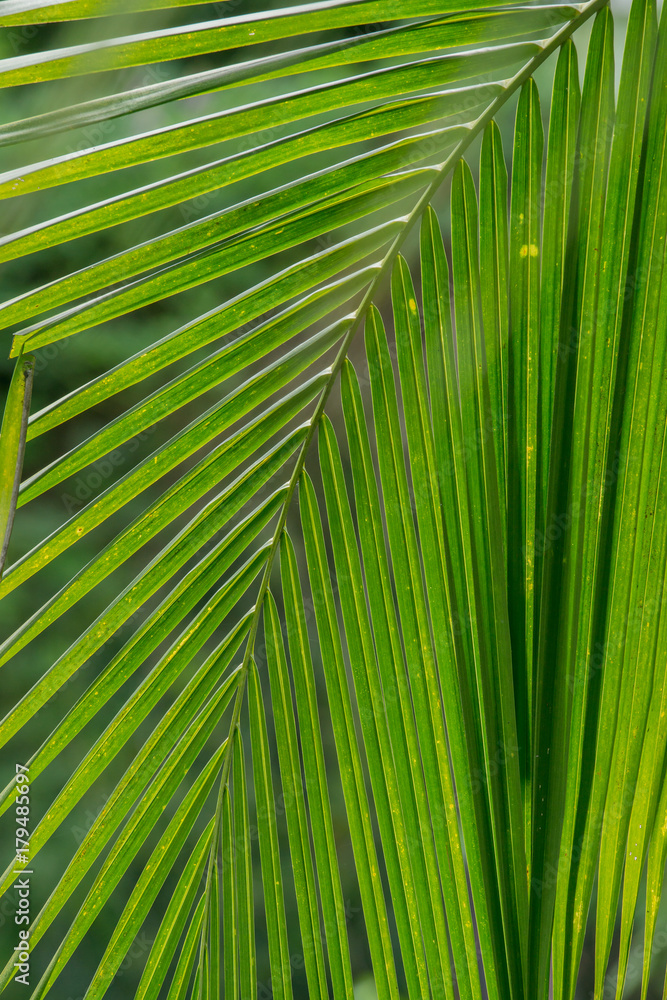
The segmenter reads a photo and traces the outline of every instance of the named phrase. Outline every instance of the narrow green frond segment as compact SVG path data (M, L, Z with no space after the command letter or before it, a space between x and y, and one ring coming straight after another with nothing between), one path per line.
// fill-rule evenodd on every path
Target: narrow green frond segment
M238 939L234 946L238 946L238 959L240 998L255 997L257 988L254 906L253 866L244 754L241 732L238 728L233 735L232 785L234 822L232 858L223 859L223 863L233 867L234 891L237 904L237 919L235 930Z
M381 684L365 598L359 555L335 432L326 416L323 421L320 442L320 458L330 531L346 639L351 663L372 789L401 945L401 952L410 996L417 998L426 987L427 970L419 924L417 895L409 858L406 830L401 807L392 809L392 803L401 801L382 694ZM444 986L435 987L439 997Z
M587 493L593 477L590 465L591 407L595 390L595 355L605 348L594 332L600 291L600 252L611 140L615 114L613 84L613 33L611 16L606 9L599 14L593 26L584 80L576 166L576 213L572 229L576 258L576 278L571 284L561 325L563 366L561 391L567 394L569 412L562 429L569 470L568 492L562 507L547 515L550 522L565 524L558 656L563 658L565 679L572 694L565 811L557 889L554 934L554 964L558 970L559 1000L572 1000L584 935L600 835L600 812L608 776L608 765L594 763L594 737L587 714L595 704L599 679L591 676L590 664L596 641L606 641L600 626L604 613L604 591L589 586L590 559L585 559L587 534L599 516L596 506L588 504ZM588 622L596 600L598 634L591 636ZM575 829L578 808L583 808L587 830L583 834ZM579 795L590 796L590 779L594 780L594 799L579 803Z
M333 729L356 867L376 985L379 1000L398 1000L399 993L385 902L370 818L370 810L365 788L362 767L352 713L351 704L321 519L312 482L306 474L301 481L300 502L308 569Z
M653 687L628 837L628 855L631 847L636 859L630 868L643 869L647 842L651 838L648 854L642 1000L646 999L667 855L667 785L664 781L664 770L667 757L664 702L667 695L667 680L664 675L666 633L667 625L664 562L657 574L648 579L649 586L658 583L644 599L646 619L642 613L641 631L657 631ZM667 223L667 138L659 123L667 112L667 19L662 12L655 63L655 76L649 109L647 143L647 176L642 196L642 229L640 247L640 260L646 268L644 282L636 291L636 302L649 322L659 322L660 337L664 337L665 272L660 253L655 253ZM625 944L626 927L634 915L636 886L633 870L628 879L627 868L623 889L622 943ZM665 516L664 507L666 489L663 441L661 457L662 461L653 517L656 528ZM657 301L652 286L660 280L660 295Z
M238 945L236 935L239 924L238 903L234 874L234 855L233 820L230 795L228 788L223 792L223 813L221 843L221 870L215 865L212 878L211 909L211 953L214 959L211 978L211 993L214 998L223 995L234 1000L239 996L239 966ZM220 946L222 941L222 968ZM238 752L234 747L231 752Z
M636 906L640 878L638 842L626 843L642 753L641 733L646 727L655 667L662 674L655 650L660 614L649 607L665 564L665 515L660 500L664 443L665 402L655 377L649 390L653 400L641 430L633 415L628 445L621 434L621 452L630 449L630 464L641 453L645 485L640 492L638 513L640 517L622 670L625 676L620 692L619 708L600 849L600 870L606 875L599 887L596 929L596 993L600 995L612 944L624 862L625 866L625 898L618 971L617 994L622 993L632 929L628 903L633 894ZM603 255L596 337L614 348L613 353L604 349L596 360L596 384L609 386L609 396L603 396L599 410L595 396L592 416L595 450L594 478L607 480L608 469L617 460L608 443L615 429L614 389L624 387L624 323L627 330L626 292L633 255L633 225L636 204L642 205L642 156L646 154L645 134L657 33L657 16L654 2L633 3L628 25L610 159L608 189L602 244ZM624 565L614 562L609 624L616 628L618 574L625 573ZM655 332L657 354L652 355L652 365L664 363L664 326L659 320ZM623 550L628 542L627 525L622 525L614 541ZM631 338L646 337L635 324ZM641 530L642 510L648 532ZM608 625L612 647L617 641ZM609 510L608 491L601 490ZM603 555L598 559L604 569L606 560ZM642 358L639 362L641 370L647 362Z
M476 926L481 945L487 988L494 998L507 988L503 940L493 868L493 850L489 825L487 787L483 762L479 717L473 706L477 696L473 660L473 646L476 624L470 541L470 514L464 461L467 448L463 433L451 311L449 270L440 227L434 211L426 213L421 235L421 260L425 342L434 444L450 575L448 619L459 659L455 674L443 674L444 707L450 730L464 740L452 754L452 767L456 783L466 854L466 867L470 878ZM457 865L457 894L464 913L467 893L466 871ZM442 646L438 651L442 669L455 667L443 657ZM457 718L459 711L466 716L465 738ZM454 683L461 691L462 707L458 710ZM447 810L449 826L453 829L451 805ZM469 941L472 924L466 929ZM384 435L378 435L379 448Z
M17 57L3 61L0 66L9 86L151 63L189 57L210 52L220 52L323 30L418 17L436 16L451 12L489 8L499 5L496 0L485 0L481 3L470 0L457 0L456 7L440 0L408 0L395 12L386 10L378 0L367 0L351 5L326 1L277 11L267 17L257 14L200 23L111 39L51 52L46 59L43 54L35 67L30 57ZM98 5L101 13L116 13L117 9L93 0L86 0L79 6L79 1L46 6L48 13L39 15L35 4L31 9L38 15L19 20L24 14L11 0L9 11L0 15L0 26L15 23L39 23L43 21L97 16ZM135 9L141 10L183 5L189 1L148 3L144 0Z
M535 539L537 530L541 530L541 512L544 502L539 492L540 482L539 470L540 458L538 431L540 394L540 264L543 137L540 104L536 86L532 78L523 86L517 109L514 139L510 223L509 274L510 330L508 353L509 404L508 441L508 578L510 625L524 804L529 878L530 866L532 805L531 801L535 638L534 634L535 620L539 612L539 581L536 576Z
M102 960L87 992L88 1000L103 996L138 931L160 888L178 857L194 824L200 815L213 786L227 744L223 744L210 759L182 800L144 868L125 906ZM88 906L79 913L86 918L77 921L49 964L35 991L37 997L42 996L59 974L98 911L104 897L93 891L88 898ZM112 887L106 883L104 896L108 897ZM101 872L96 883L101 886L104 881ZM212 819L205 835L211 837ZM179 784L182 779L182 771L177 778ZM110 868L109 858L105 867ZM119 850L117 841L115 851Z
M352 170L358 182L412 166L450 148L466 133L465 123L474 119L492 98L502 93L501 85L487 87L485 103L472 87L443 92L435 96L399 101L380 110L333 121L325 127L307 129L289 137L261 144L246 152L231 155L76 209L0 238L0 260L10 260L48 248L160 210L184 203L180 212L186 220L200 217L196 199L302 157L392 134L405 128L414 128L447 118L443 130L404 137L312 175L312 182L319 187L323 175L335 183L335 178ZM51 187L62 182L61 172L47 173L36 168L25 172L24 184L32 190L39 190L41 184ZM152 256L158 259L171 252L181 241L180 230L167 234L153 244ZM300 181L277 190L286 192L280 199L275 191L266 194L278 199L273 208L279 212L283 200L303 193ZM0 193L6 198L17 193L14 174L0 175ZM260 219L270 216L271 207L261 198L251 200L253 213ZM224 214L231 224L231 233L239 222L233 205L229 210L201 219L204 224ZM132 250L128 250L117 262L122 266L138 266ZM207 245L205 232L198 232L196 223L191 223L185 230ZM90 268L84 270L84 285L90 281ZM23 297L9 301L8 306L21 301Z
M114 633L121 622L114 623L111 616L102 616L104 627L97 632L94 625L83 634L82 639L71 652L66 652L56 662L7 715L3 721L2 741L6 742L21 726L34 710L35 703L45 704L87 658L85 651L92 644L93 650L99 648L106 636ZM266 548L259 548L232 578L217 589L215 598L208 607L202 610L184 632L193 636L193 645L204 641L234 604L235 599L246 591L266 561ZM231 559L243 552L242 544L235 549L233 542L226 554ZM188 596L198 596L206 590L202 585L203 580L195 581L194 592ZM159 641L164 638L163 634L151 637ZM177 606L175 610L178 614L182 609ZM213 586L216 577L208 583ZM240 541L238 533L234 532L237 536L235 540ZM158 620L158 627L164 624ZM213 560L208 560L211 568Z
M309 813L312 826L314 851L317 865L324 928L327 944L334 995L351 1000L354 992L346 927L347 915L341 886L323 746L317 703L317 693L306 620L304 601L294 548L289 535L285 533L281 542L281 579L287 632L294 684Z
M276 432L275 416L280 412L289 419L297 414L305 403L310 401L327 382L328 373L314 378L219 445L168 491L113 542L46 606L41 618L32 620L13 634L0 648L3 662L37 635L93 587L112 572L164 525L152 515L155 508L161 508L164 500L171 500L203 472L207 478L226 475ZM113 502L123 487L137 482L137 472L158 480L162 474L155 455L153 461L142 465L106 492L102 500L91 504L93 516L99 524L101 508L116 509ZM114 602L113 613L104 616L105 626L102 632L88 631L83 638L96 649L130 614L120 598ZM151 563L130 588L154 593L159 584ZM176 516L174 504L166 521L167 525ZM68 528L75 526L69 521Z
M199 419L190 436L196 449L210 442L212 437L222 433L253 409L284 388L318 360L343 337L350 321L343 319L298 345L227 393ZM129 410L126 414L111 421L100 431L47 467L39 478L32 477L27 491L26 502L110 453L155 422L190 401L177 394L175 398L166 397L162 408L155 399ZM190 393L195 397L219 384L227 375L224 364L219 369L212 386L199 376Z
M532 801L529 993L547 1000L549 987L549 968L556 881L553 873L558 871L566 781L571 690L562 658L554 654L558 647L562 590L562 507L566 504L567 478L563 473L569 401L563 383L558 381L568 357L561 340L561 323L565 337L571 337L564 306L576 280L576 260L568 237L573 197L574 169L580 106L580 92L576 48L568 41L560 52L555 73L548 132L541 249L538 474L536 494L542 504L536 508L535 555L535 582L539 583L540 606L534 610L533 663Z
M481 287L485 352L488 374L492 425L489 430L494 443L504 547L507 551L507 491L509 422L509 285L508 198L507 173L500 132L495 122L491 122L484 134L480 159L479 190L480 269L484 277Z
M192 766L218 724L234 692L234 687L228 683L219 689L182 735L168 764L154 781L107 854L75 922L54 955L48 970L61 968L84 936L152 830L163 816L163 796L169 799L176 793L188 768ZM151 772L147 766L143 773L139 770L119 786L89 832L59 884L33 923L34 941L39 941L93 862L108 845L120 819L131 807L137 796L137 779L146 781ZM11 961L2 972L0 985L6 984L14 973Z
M201 895L180 952L178 962L171 982L167 1000L185 1000L197 958L197 951L201 934L201 928L203 923L205 896Z
M453 281L462 423L480 445L466 452L465 463L471 520L469 529L477 563L473 569L473 598L477 606L474 657L477 691L477 704L489 793L489 807L503 929L511 990L518 998L525 989L528 892L524 824L519 767L520 745L518 738L508 606L508 590L505 580L498 481L493 440L489 430L492 422L481 318L477 199L470 170L462 160L455 170L452 186L452 211ZM504 753L505 767L490 767L500 749Z
M556 67L550 113L544 191L540 299L540 470L539 492L544 508L540 514L541 524L537 536L537 560L545 540L545 523L555 385L564 285L568 275L567 244L581 98L579 80L577 51L573 42L569 39L561 49Z
M364 570L389 728L398 775L411 859L426 942L429 965L436 961L436 971L448 978L448 969L442 965L448 955L447 926L441 893L445 893L460 990L470 996L470 973L453 878L450 845L442 822L432 824L431 815L447 816L438 771L432 722L421 688L418 705L426 709L422 719L426 745L423 758L413 712L406 663L401 646L401 633L392 596L390 568L382 534L382 515L359 385L353 369L348 362L342 370L342 398L355 487L355 498ZM442 765L448 779L448 762L445 754ZM441 887L437 849L443 869ZM424 766L426 782L422 776L420 762ZM433 662L431 658L430 673L433 682ZM442 727L442 717L438 715L439 731ZM395 530L390 526L390 538Z
M276 816L276 809L269 747L264 706L260 682L255 662L251 659L248 670L248 701L252 750L254 784L258 815L263 819L258 828L258 836L264 891L264 901L272 988L277 1000L292 1000L292 986L290 958L284 903L283 880L281 869Z
M302 48L275 55L153 83L117 94L84 102L67 109L53 111L0 126L0 146L42 138L53 133L114 118L168 102L251 81L257 82L307 71L312 73L330 67L426 52L469 44L488 44L519 36L525 39L543 36L576 16L576 8L563 4L540 8L520 7L521 17L517 18L515 10L475 12L445 20L431 18L425 23L377 31L370 30L359 36Z
M170 7L188 6L194 4L198 0L7 0L0 16L0 25L4 27L12 25L28 25L112 15L133 11L145 11Z
M211 967L210 950L207 943L200 952L200 959L197 971L197 981L198 985L194 992L195 997L199 1000L211 1000Z
M403 100L426 89L473 81L483 72L488 72L495 83L510 79L526 64L538 59L544 49L536 43L527 42L474 50L460 54L439 56L374 71L315 86L251 104L109 142L87 151L65 154L52 160L34 164L23 173L14 171L0 175L0 198L11 197L34 190L84 179L215 143L229 141L262 132L270 119L272 128L293 127L308 119L350 107L366 110L369 102ZM452 108L445 100L443 108L445 114L461 110L455 89ZM367 127L359 138L369 137ZM357 137L347 134L346 142Z
M622 75L626 82L616 110L604 218L593 212L596 227L588 245L602 237L602 260L594 265L592 252L584 274L574 427L581 454L574 453L586 492L586 511L572 527L579 547L582 580L608 573L606 589L582 587L579 597L579 662L587 663L582 650L601 649L603 672L588 685L597 719L590 783L582 856L573 898L579 948L598 855L605 880L599 891L596 949L596 996L601 996L614 927L623 860L642 746L637 736L646 723L651 693L658 622L655 616L643 616L648 581L662 559L661 523L654 494L660 474L664 399L653 374L656 357L663 357L664 343L659 324L650 347L645 336L646 315L637 323L636 301L632 313L623 309L627 269L637 235L628 224L627 210L632 210L639 179L646 103L649 91L648 62L642 71L641 55L647 45L649 61L655 34L655 16L650 7L638 3L633 10ZM632 922L626 909L623 948L626 956ZM580 952L573 951L570 976L573 981ZM617 380L618 355L618 396L605 397ZM618 453L609 452L608 438L618 443ZM634 856L625 859L631 881ZM626 958L621 952L619 971L623 978ZM609 150L609 139L605 139L599 159ZM661 291L654 285L657 303ZM606 497L604 485L613 486Z
M36 360L33 355L20 355L17 360L5 403L0 438L0 579L3 572L12 531L23 467L23 463L34 373Z
M229 43L229 22L213 22L190 26L109 39L39 53L36 57L30 55L18 56L0 61L0 70L5 88L32 84L166 61L173 61L225 50ZM470 0L457 0L455 11L496 5L497 0L486 0L486 4L477 5ZM346 80L333 84L322 84L315 89L325 92L331 88L341 87L345 90L355 83ZM392 90L387 92L381 85L371 91L370 97L391 96ZM311 27L311 31L331 28L332 24L321 22ZM257 74L250 72L248 76L270 77L271 73L263 73L260 68ZM345 95L340 99L339 107L353 102ZM401 65L395 74L400 78L407 70ZM298 53L284 63L301 60ZM478 75L478 69L467 72L469 77ZM382 71L392 77L393 67ZM477 52L470 53L470 61L474 62ZM407 64L408 74L411 67L418 64ZM261 40L256 37L252 40L255 44ZM531 51L524 42L524 51ZM315 111L320 110L313 100ZM428 61L436 64L435 58Z
M158 369L228 334L232 333L278 306L301 294L312 292L318 283L339 275L343 269L376 254L401 228L399 221L392 221L370 230L361 237L345 241L312 256L268 278L215 309L197 318L165 338L155 346L150 357L136 356L126 363L131 370L132 384L144 377L147 365ZM35 332L29 330L14 339L12 354L17 354L25 343L30 343L31 349L45 346L88 329L88 316L85 304L64 313L62 322L47 322L43 330Z
M158 561L167 577L167 568L164 561L174 546L178 549L182 562L177 559L175 568L179 568L189 558L196 554L202 543L209 540L256 492L264 486L294 452L303 439L304 431L298 429L263 455L217 497L212 500L176 537L175 541L163 549ZM13 565L0 589L6 593L29 578L85 533L84 522L75 516L62 531L57 531L24 558ZM173 606L193 582L193 573L188 573L174 588L172 592L164 598L159 607L161 614L171 608L174 613L179 614L183 605L174 610ZM166 625L153 611L134 636L133 641L144 635L151 623L160 632ZM206 569L210 562L205 558L200 564L202 570Z
M61 320L60 332L69 335L104 323L223 276L279 253L329 234L338 229L358 223L367 216L380 211L385 218L388 210L423 189L432 178L434 171L425 168L369 183L335 198L319 199L316 204L288 219L281 218L278 223L268 225L209 249L206 253L190 252L177 263L168 265L144 278L139 278L64 312L30 326L27 336L31 344L37 344L40 332L45 327L49 330ZM359 238L363 246L366 233L364 229ZM74 314L74 319L67 319L70 313Z
M276 220L293 222L295 213L301 213L301 224L289 226L296 246L300 238L309 238L302 219L310 217L310 227L316 220L313 215L326 197L330 212L338 200L350 202L350 197L369 191L379 191L394 183L397 177L378 177L378 168L384 166L377 154L319 172L306 181L297 181L184 226L45 285L3 304L0 310L1 321L7 325L22 322L49 311L158 267L164 271L152 275L153 282L147 292L144 285L126 286L123 296L127 311L149 301L205 280L206 268L210 271L211 261L201 261L200 252L209 247L224 247L225 260L217 256L217 275L234 269L278 250ZM33 232L33 238L44 236L37 244L27 242L28 234L11 245L16 252L44 249L49 245L49 228ZM82 228L71 230L69 239L90 232L91 217L95 219L95 205L80 217ZM403 150L395 150L382 158L390 166L401 167ZM383 206L377 198L386 200L387 192L365 202L365 206L371 212ZM104 316L109 307L104 300L95 307L91 321ZM66 230L62 219L57 219L51 233L62 237ZM173 261L178 261L178 273L163 267ZM350 218L361 218L364 213L351 207ZM182 267L189 263L189 277L184 281ZM123 311L114 299L113 310L117 316ZM136 199L144 209L146 198ZM102 225L106 218L102 215L98 220Z
M282 637L280 621L274 599L269 592L265 601L264 610L267 661L271 690L272 714L280 767L290 848L301 932L305 970L308 981L309 995L320 998L327 997L325 963L320 934L318 902L301 775L301 766L290 680Z
M209 947L211 958L209 989L209 994L213 997L222 995L221 985L222 981L221 974L221 903L220 874L217 860L214 866L211 881L210 910L210 924ZM237 995L234 988L235 982L232 969L231 986L227 995L233 998ZM230 907L229 919L235 920L235 913L233 907Z
M294 337L353 299L372 280L373 268L366 268L337 281L318 288L266 319L258 319L254 313L237 328L224 326L223 332L227 335L209 356L147 397L130 412L139 413L147 406L157 416L168 411L165 407L166 398L175 396L180 404L195 398L198 385L210 387L221 382L220 373L229 378L286 344ZM171 363L187 356L193 345L184 343L185 339L169 337L153 345L150 351L136 354L100 377L94 379L37 413L29 420L27 439L32 439L155 374ZM281 305L283 300L277 297L275 307ZM173 340L181 340L177 347ZM204 347L207 340L198 344Z
M210 823L199 840L184 868L154 940L135 995L136 1000L155 1000L166 977L181 940L199 888L212 838L212 827Z

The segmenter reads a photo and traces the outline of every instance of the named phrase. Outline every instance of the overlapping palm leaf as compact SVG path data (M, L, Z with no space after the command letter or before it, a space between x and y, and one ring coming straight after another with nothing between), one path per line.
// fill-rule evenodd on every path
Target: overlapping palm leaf
M647 870L643 989L648 992L667 846L664 581L667 549L666 428L667 36L651 0L634 0L619 83L615 86L612 13L600 2L543 6L329 0L296 7L141 30L0 61L5 87L103 75L86 102L47 109L0 127L0 142L17 158L0 177L2 204L48 206L44 218L0 237L3 263L56 254L64 243L146 219L148 238L3 302L0 315L12 357L66 343L68 337L111 338L123 318L213 281L220 303L125 358L29 418L26 447L46 433L72 443L22 481L16 519L85 470L108 467L106 487L7 566L0 584L5 606L66 564L63 581L6 632L0 665L20 678L35 649L41 659L54 626L71 638L8 706L0 731L5 752L21 742L40 709L50 712L49 735L29 758L31 784L46 790L55 765L67 759L68 778L30 834L34 870L70 816L103 781L112 791L31 921L32 998L58 995L104 907L117 908L85 998L104 997L147 919L157 927L137 987L137 997L262 997L266 951L273 996L291 998L296 967L311 997L353 997L356 975L345 887L355 885L377 997L501 999L534 996L573 1000L596 875L595 996L604 994L619 904L621 932L616 989L623 991L643 870ZM3 28L125 13L128 18L189 3L44 3L4 0ZM4 512L11 521L18 438L15 424L1 440ZM544 116L533 74L552 53L557 59L549 114ZM120 448L150 431L151 445L127 471L111 461ZM69 132L111 122L117 137L68 148ZM581 91L573 34L595 14ZM518 94L513 149L504 144L494 116ZM169 64L163 75L115 90L124 73L149 64ZM179 61L214 53L224 68L181 72ZM444 183L452 185L445 240L434 205ZM13 942L6 943L0 985L13 989ZM78 418L115 413L78 441ZM46 197L65 184L68 210L54 216ZM16 796L13 778L0 797L4 821L10 822ZM90 680L75 698L61 698L85 666ZM17 866L10 854L1 889L11 893ZM163 174L147 183L140 167L160 160ZM109 178L109 196L90 198L98 178Z

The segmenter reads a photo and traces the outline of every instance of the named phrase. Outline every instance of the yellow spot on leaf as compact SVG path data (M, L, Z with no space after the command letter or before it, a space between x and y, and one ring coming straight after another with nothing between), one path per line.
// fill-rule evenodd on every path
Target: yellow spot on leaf
M409 302L409 307L411 311L416 312L417 308L416 303L414 299L410 299Z
M520 257L526 257L530 253L530 257L537 257L539 252L538 247L534 244L527 245L525 243L520 249Z

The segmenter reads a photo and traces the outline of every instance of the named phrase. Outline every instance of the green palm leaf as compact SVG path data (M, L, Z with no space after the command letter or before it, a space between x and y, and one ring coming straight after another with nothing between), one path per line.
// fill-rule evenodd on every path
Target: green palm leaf
M240 14L207 4L194 20L191 3L5 0L0 19L10 50L0 62L9 111L0 133L6 156L0 186L8 223L0 242L7 277L0 318L15 365L0 440L1 525L11 557L0 582L7 623L0 649L8 699L0 739L10 762L0 806L10 836L1 889L8 894L24 867L31 878L29 997L64 996L72 969L89 999L114 995L139 933L152 935L130 989L142 1000L357 995L366 973L379 1000L483 1000L574 1000L596 886L594 997L608 991L614 929L621 918L615 990L622 997L646 868L642 998L649 994L667 848L664 583L667 564L665 178L666 18L658 28L654 0L633 0L617 88L612 13L601 0L570 5L334 0ZM39 388L42 358L79 355L87 344L95 359L91 374L59 392ZM55 875L51 859L65 827L104 788L104 805ZM3 945L0 990L14 988L16 940ZM577 30L595 14L580 93ZM548 121L541 104L551 55L555 68ZM42 407L27 420L32 366ZM514 138L505 134L506 111L517 96Z

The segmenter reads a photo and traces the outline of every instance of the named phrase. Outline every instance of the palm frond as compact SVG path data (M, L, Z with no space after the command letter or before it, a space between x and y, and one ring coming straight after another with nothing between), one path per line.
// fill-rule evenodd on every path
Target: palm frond
M612 12L599 0L566 6L336 0L186 23L188 4L4 1L0 28L90 19L91 39L0 59L5 88L26 86L25 115L0 127L8 158L0 191L15 229L0 238L0 258L17 278L0 310L17 364L0 441L0 516L6 535L91 469L100 481L83 497L65 493L66 518L56 518L7 566L0 594L14 620L0 647L2 673L18 678L0 729L2 747L25 753L32 808L64 773L55 797L30 828L29 851L8 856L1 889L9 893L28 857L37 870L71 817L105 784L110 790L103 807L30 918L31 1000L58 993L88 946L86 1000L107 996L142 927L155 928L134 995L144 1000L266 997L273 996L354 997L362 943L379 1000L549 998L574 1000L596 879L594 997L603 997L621 902L616 994L623 995L644 869L647 873L642 1000L648 995L667 846L664 585L667 554L664 454L667 413L664 256L667 18L658 26L654 0L633 0L616 94ZM87 341L112 361L26 419L26 356ZM547 134L535 72L557 54ZM81 77L89 88L85 101L44 103L45 85L71 89ZM573 35L595 14L581 91ZM22 792L10 773L0 803L8 824ZM513 143L497 124L513 95L518 98ZM15 979L14 941L7 943L0 990ZM149 328L158 310L177 317L157 340ZM444 184L451 186L447 228L436 211ZM120 14L121 29L104 34L104 18ZM89 142L85 131L102 125L104 141ZM17 491L25 442L29 473ZM479 169L465 161L479 139ZM73 261L54 277L59 252ZM419 267L409 259L418 229ZM361 910L351 927L350 892ZM137 343L124 351L127 322Z

